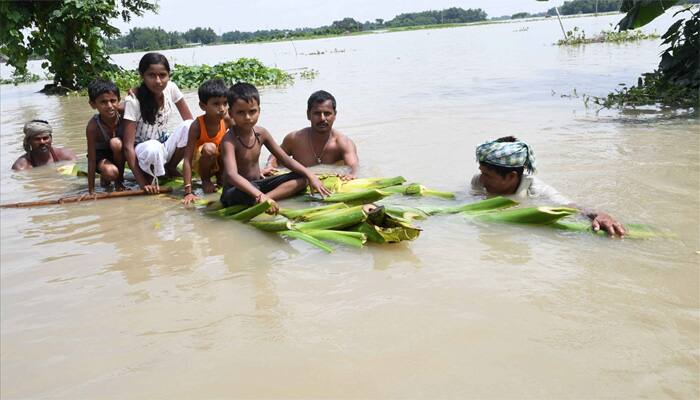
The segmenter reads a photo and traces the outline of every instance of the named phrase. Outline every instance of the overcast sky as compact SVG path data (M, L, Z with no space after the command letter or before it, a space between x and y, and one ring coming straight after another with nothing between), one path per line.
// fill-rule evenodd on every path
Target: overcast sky
M472 8L481 8L491 17L511 14L523 11L534 13L544 11L555 5L561 5L563 0L540 1L532 0L251 0L247 1L231 0L158 0L160 8L158 14L151 13L135 18L128 25L121 20L113 22L125 34L133 27L160 27L168 31L184 31L199 26L212 28L219 34L230 31L253 31L263 29L291 29L301 27L317 27L330 24L334 21L347 17L351 17L361 22L374 20L378 18L388 20L401 13L443 9L451 7Z

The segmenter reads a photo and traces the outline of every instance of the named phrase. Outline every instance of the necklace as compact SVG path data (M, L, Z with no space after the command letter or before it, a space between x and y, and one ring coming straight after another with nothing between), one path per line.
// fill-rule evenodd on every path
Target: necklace
M103 120L101 114L99 117L100 121L109 129L111 137L114 138L117 136L117 132L116 132L119 121L121 117L119 113L117 111L116 114L116 122L114 125L110 125L110 124Z
M242 140L240 136L237 132L237 130L235 126L234 128L234 132L236 133L236 137L240 144L244 147L249 150L254 148L253 147L255 146L255 142L259 140L254 130L253 131L253 140L251 144L249 145L245 144Z
M308 135L307 136L308 142L314 156L317 164L321 164L322 162L322 157L325 151L329 141L332 134L332 131L329 135L325 142L320 154L317 155L314 148L311 138L311 131L307 131Z

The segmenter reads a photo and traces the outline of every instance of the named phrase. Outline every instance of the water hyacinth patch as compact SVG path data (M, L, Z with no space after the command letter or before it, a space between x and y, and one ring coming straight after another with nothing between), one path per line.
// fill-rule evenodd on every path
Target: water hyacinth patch
M258 86L284 85L292 83L294 79L292 75L280 69L266 66L254 58L241 58L235 61L224 62L211 66L205 64L190 66L179 64L172 66L170 79L182 89L196 89L206 80L217 78L223 79L228 86L238 82L246 82ZM106 71L102 74L103 78L111 80L125 93L130 89L135 88L141 85L141 78L137 70L128 70L121 69L113 71ZM82 91L81 95L86 95L86 91Z

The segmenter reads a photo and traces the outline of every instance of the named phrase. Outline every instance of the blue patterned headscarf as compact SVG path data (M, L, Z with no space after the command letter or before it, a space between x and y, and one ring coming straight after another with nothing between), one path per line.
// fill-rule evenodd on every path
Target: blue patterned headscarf
M522 167L532 173L536 171L535 164L535 157L531 147L526 143L522 141L506 142L495 141L486 142L476 148L476 155L477 161L497 166L512 168Z

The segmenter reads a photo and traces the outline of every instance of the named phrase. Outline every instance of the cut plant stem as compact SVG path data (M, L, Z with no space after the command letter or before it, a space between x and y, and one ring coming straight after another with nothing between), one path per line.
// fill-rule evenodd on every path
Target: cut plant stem
M363 221L368 217L362 206L356 206L347 209L339 210L322 218L312 221L295 223L294 227L299 230L314 230L339 229L357 224Z
M389 195L390 193L375 189L370 189L361 191L345 193L337 193L327 196L322 200L325 202L343 202L347 204L370 203L377 201Z
M248 208L233 215L229 218L237 221L246 222L258 215L259 215L267 211L272 205L270 200L265 201Z
M308 215L314 215L321 212L332 210L336 210L345 208L349 208L346 204L342 203L334 203L317 207L313 207L298 209L280 209L279 214L280 214L290 219L306 219Z
M277 218L270 219L264 220L256 220L254 219L248 222L250 226L251 225L261 230L269 232L275 232L288 230L292 230L292 223L287 218L281 217Z

